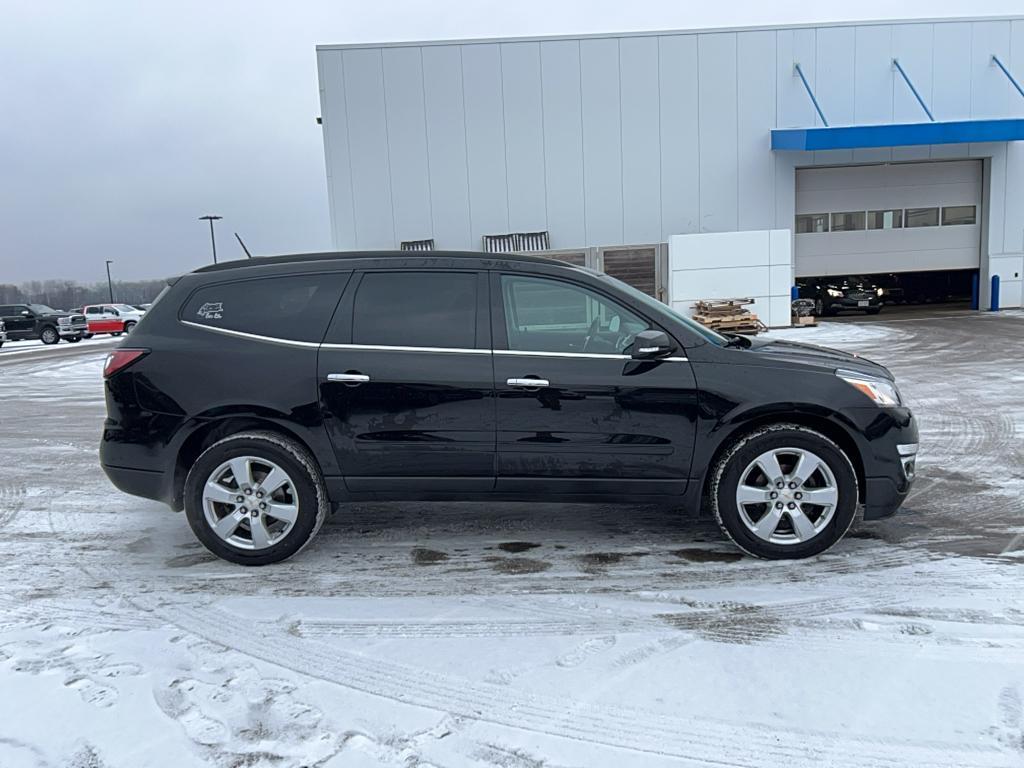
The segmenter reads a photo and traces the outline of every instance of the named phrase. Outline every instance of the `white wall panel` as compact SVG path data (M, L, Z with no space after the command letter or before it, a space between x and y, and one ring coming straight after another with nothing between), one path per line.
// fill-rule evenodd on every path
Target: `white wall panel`
M854 95L855 109L854 122L860 124L876 124L892 122L894 80L891 59L893 27L889 24L855 27L854 76ZM891 160L892 148L875 148L853 149L852 162L883 162Z
M991 61L992 54L998 55L1004 63L1010 59L1010 23L1006 21L972 22L971 61L971 118L995 118L1011 116L1010 103L1010 92L1012 87L1002 73Z
M544 128L547 217L552 248L579 247L587 242L584 197L583 139L579 42L574 40L541 42L542 102Z
M898 59L920 95L937 120L945 119L934 111L932 62L933 58L932 44L935 24L901 24L893 27L893 57ZM897 71L894 75L893 108L894 123L929 122L928 117L901 76ZM923 160L930 156L930 145L893 148L893 161Z
M970 119L971 113L971 51L972 31L970 23L943 23L933 25L934 34L932 92L932 109L937 119L952 120ZM964 156L964 147L955 145L934 145L931 149L931 158L936 159Z
M699 84L700 176L700 232L734 231L738 228L737 89L736 33L716 33L701 35L698 40L699 67L701 74Z
M356 246L354 205L349 150L348 122L341 51L318 51L318 68L320 81L322 128L324 143L332 239L334 247L340 249L351 249Z
M580 42L584 177L587 236L589 242L602 244L623 243L622 158L619 67L619 39L587 39Z
M765 63L775 59L776 34L772 31L741 32L737 36L737 106L738 230L767 230L775 225L775 160L772 152L765 150L770 144L770 131L765 127L774 124L776 105L776 79L774 67L766 67Z
M827 27L817 30L815 64L815 95L830 125L849 125L855 123L855 64L856 30L852 27ZM816 164L848 163L852 161L852 150L815 151L814 160Z
M661 159L658 37L635 37L621 39L619 49L620 65L623 223L623 241L629 243L660 242L662 229L660 197L661 179Z
M501 46L501 63L504 124L508 186L509 228L512 232L547 230L544 133L543 128L540 44L535 42L507 43Z
M398 247L395 238L388 151L381 50L369 49L346 50L343 55L343 67L348 120L351 174L355 217L355 245L360 248L387 249Z
M777 41L778 117L776 127L807 127L821 125L820 121L804 87L794 68L798 62L812 90L816 89L815 72L816 46L816 29L785 29L776 31Z
M434 236L438 248L453 249L479 249L479 241L474 242L471 233L469 185L466 143L466 129L463 97L461 48L453 46L424 46L422 50L427 151L430 174L431 208Z
M700 229L699 209L700 162L698 107L698 68L697 38L694 34L659 37L660 126L661 142L661 195L662 241L674 234L696 232Z
M472 240L475 249L481 249L482 236L509 233L509 202L506 169L505 138L500 53L497 44L478 44L462 46L462 77L464 92L465 124L469 185Z
M392 48L382 50L390 176L394 215L395 236L398 241L433 238L429 181L429 164L426 139L422 62L419 48Z

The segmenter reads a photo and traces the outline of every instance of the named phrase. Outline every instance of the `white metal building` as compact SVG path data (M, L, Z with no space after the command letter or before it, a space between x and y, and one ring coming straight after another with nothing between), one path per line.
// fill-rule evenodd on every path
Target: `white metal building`
M318 46L317 55L333 241L338 249L548 250L556 257L605 269L680 307L724 284L727 294L752 293L772 325L787 323L789 287L795 276L978 268L986 304L991 275L1001 277L1000 305L1021 307L1024 266L1024 40L1024 17L895 22L524 39Z

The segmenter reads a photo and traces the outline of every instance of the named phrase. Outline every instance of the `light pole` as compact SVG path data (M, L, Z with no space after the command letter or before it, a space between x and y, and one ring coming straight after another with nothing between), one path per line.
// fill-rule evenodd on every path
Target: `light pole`
M222 219L224 217L217 215L208 215L210 214L199 217L199 220L208 220L210 229L211 243L214 263L217 264L216 245L214 231L214 221Z
M112 286L112 283L110 269L110 264L113 263L112 260L106 260L106 269L108 281L109 300L112 305L114 301Z

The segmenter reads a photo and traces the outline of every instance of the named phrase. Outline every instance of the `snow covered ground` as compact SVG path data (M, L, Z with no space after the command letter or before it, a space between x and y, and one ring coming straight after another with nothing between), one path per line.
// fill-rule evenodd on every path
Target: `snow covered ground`
M297 559L271 568L247 569L217 561L195 542L181 514L116 492L96 466L102 412L101 349L56 357L0 360L0 766L131 766L502 766L506 768L701 765L780 766L1018 766L1024 763L1024 370L1020 316L965 315L956 319L886 324L829 323L770 335L852 349L892 367L921 421L922 441L918 486L902 512L892 520L859 524L842 544L813 561L767 563L740 557L711 525L663 508L573 505L375 504L344 508Z

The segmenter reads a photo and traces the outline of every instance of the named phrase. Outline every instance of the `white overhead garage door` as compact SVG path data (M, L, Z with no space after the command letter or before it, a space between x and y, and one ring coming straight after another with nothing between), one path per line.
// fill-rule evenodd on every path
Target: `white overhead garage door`
M819 276L978 268L980 247L981 164L978 160L797 169L796 174L795 271L797 276Z

